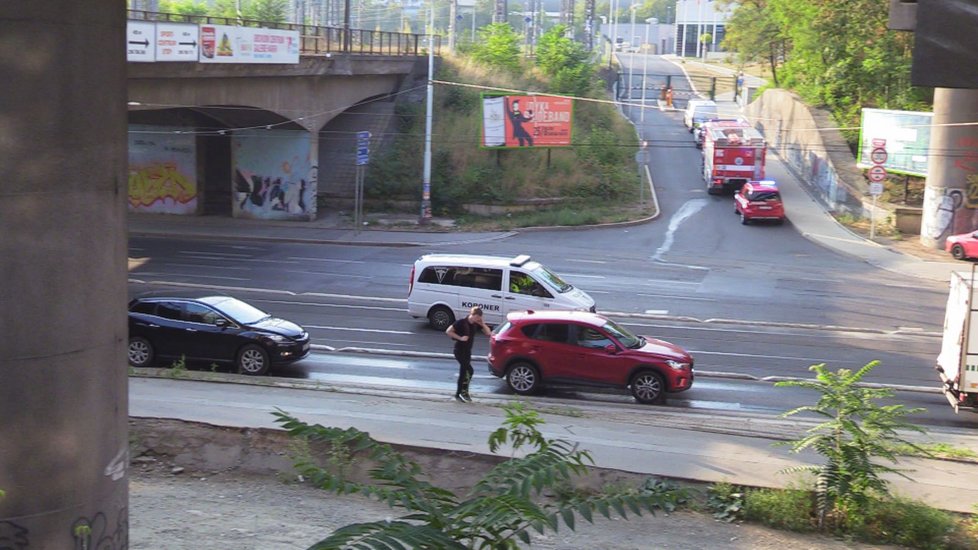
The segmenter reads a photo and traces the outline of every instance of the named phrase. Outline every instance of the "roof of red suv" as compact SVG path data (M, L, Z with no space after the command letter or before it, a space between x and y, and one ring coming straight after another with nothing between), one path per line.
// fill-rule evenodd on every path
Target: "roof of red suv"
M541 311L529 311L513 312L507 315L507 319L513 322L556 321L574 321L586 323L596 326L602 326L607 322L606 318L598 314L582 311L561 310Z
M759 191L766 191L779 192L779 189L775 181L771 180L762 180L760 181L751 181L746 184L748 186L748 190Z

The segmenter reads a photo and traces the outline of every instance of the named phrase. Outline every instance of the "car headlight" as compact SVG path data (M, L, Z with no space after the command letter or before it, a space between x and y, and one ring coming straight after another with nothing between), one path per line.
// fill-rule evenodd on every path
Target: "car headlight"
M670 367L676 370L683 370L689 368L689 364L683 362L672 360L666 360L665 363Z
M277 334L267 334L264 336L268 339L277 343L283 343L288 341L289 340L285 337L281 335Z

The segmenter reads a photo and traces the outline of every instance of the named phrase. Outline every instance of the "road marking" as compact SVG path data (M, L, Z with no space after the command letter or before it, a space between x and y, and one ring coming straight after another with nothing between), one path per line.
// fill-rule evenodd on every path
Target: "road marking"
M565 273L564 276L569 279L572 278L583 278L600 279L604 279L607 277L603 276L591 275L575 274Z
M664 315L668 314L669 310L645 310L644 314L657 315Z
M566 259L565 261L569 262L586 263L599 264L603 264L608 263L607 261L597 260L575 259Z
M716 302L720 300L710 298L695 297L685 296L666 295L658 294L653 294L637 293L638 296L657 298L681 299L683 301L693 301Z
M643 283L640 283L644 286L654 286L659 284L674 285L690 285L697 286L701 284L700 282L692 282L671 280L651 279L645 279Z
M181 267L204 268L213 268L216 266L210 265L193 264L175 263L168 263L164 265L166 265L169 267ZM233 270L246 271L250 271L252 268L221 265L219 269Z
M826 362L824 358L817 358L790 356L769 355L740 353L721 352L717 352L702 350L686 350L691 354L695 356L700 355L721 356L747 358L777 359L788 360L796 360L810 362L813 364ZM857 361L842 359L832 359L832 364L843 363L857 363Z
M201 278L240 281L247 281L251 279L247 278L227 277L220 276L194 275L194 277ZM176 275L179 276L179 274L166 273L160 272L140 272L139 275L144 276L172 276ZM174 282L173 285L192 286L197 286L208 287L208 285L196 285L192 283L180 283ZM156 283L163 283L158 281Z
M182 250L177 253L179 254L190 255L198 256L196 255L207 256L216 256L226 258L247 258L252 255L247 254L225 253L216 252L196 251L182 251Z
M372 276L358 275L339 273L296 270L282 270L282 272L307 275L320 275L340 277L347 279L372 279Z
M320 307L358 309L384 311L406 312L405 308L394 308L374 306L366 306L346 304L329 304L310 302L301 302L282 300L252 299L257 303L268 303Z
M393 334L401 334L412 335L416 333L409 331L400 331L376 329L345 327L330 326L308 325L303 325L305 329L312 328L326 330L353 331L360 332L382 333Z
M666 235L663 244L659 247L651 258L654 261L660 261L663 255L669 251L673 245L675 232L684 221L691 217L708 204L706 199L696 198L698 199L692 199L683 204L677 212L671 217Z
M287 257L291 260L310 261L328 262L343 263L365 263L364 261L354 260L333 259L329 258L320 258L298 257Z
M402 302L406 304L407 298L390 298L367 296L324 293L312 292L306 292L294 295L308 296L325 297L338 298L355 299L369 301Z

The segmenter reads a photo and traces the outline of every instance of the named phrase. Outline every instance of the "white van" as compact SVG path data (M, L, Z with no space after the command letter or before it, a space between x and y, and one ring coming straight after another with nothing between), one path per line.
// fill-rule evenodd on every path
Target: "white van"
M693 132L695 128L707 120L718 117L716 102L709 100L689 100L684 115L684 122L689 132Z
M509 312L531 310L584 310L594 312L595 301L587 294L564 281L556 274L526 255L509 258L489 256L446 254L428 254L420 257L412 268L408 299L408 311L413 318L427 318L430 325L437 330L445 330L457 319L465 317L474 305L483 308L485 322L493 326L503 322Z

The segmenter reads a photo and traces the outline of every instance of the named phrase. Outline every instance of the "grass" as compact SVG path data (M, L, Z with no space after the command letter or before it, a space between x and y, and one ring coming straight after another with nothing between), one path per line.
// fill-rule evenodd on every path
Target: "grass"
M593 206L563 206L539 210L489 216L480 216L469 214L459 216L456 220L458 228L467 231L507 230L530 227L576 226L633 221L649 217L656 213L649 200L645 206L615 205Z
M942 442L936 442L932 443L922 443L917 445L922 450L918 450L908 445L901 445L896 448L896 453L907 456L928 456L938 458L943 458L967 461L978 462L978 454L970 449L962 447L958 447Z

